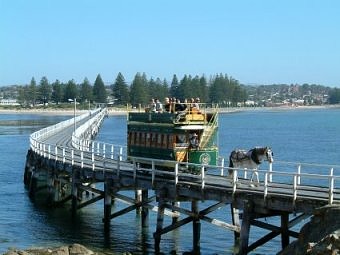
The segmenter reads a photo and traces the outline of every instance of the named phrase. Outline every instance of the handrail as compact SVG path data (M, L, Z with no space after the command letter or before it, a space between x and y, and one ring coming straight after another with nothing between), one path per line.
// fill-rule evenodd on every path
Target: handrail
M266 200L270 194L276 194L292 197L293 206L295 206L297 199L303 197L310 197L310 199L317 199L311 194L317 190L318 200L325 201L329 204L340 203L340 177L339 173L340 169L340 165L330 165L277 161L274 163L285 165L284 170L273 170L273 165L269 164L268 169L265 170L261 169L257 170L261 181L253 187L249 187L248 173L255 170L250 169L232 168L224 165L227 159L222 158L220 165L204 165L149 158L131 157L127 158L127 153L126 146L116 145L88 139L84 139L82 135L91 128L94 124L102 121L105 115L104 111L97 110L77 117L77 120L83 119L90 114L94 114L93 118L85 125L79 126L73 136L76 147L71 147L64 145L50 144L42 139L57 132L73 124L73 119L71 119L43 129L33 133L30 138L30 145L32 150L39 155L50 160L62 162L69 162L73 165L78 164L81 168L90 167L94 172L95 170L115 172L118 176L123 171L133 173L133 178L138 178L137 172L141 174L150 173L152 185L157 177L161 176L175 185L180 185L183 181L193 180L191 185L198 185L202 190L213 185L220 188L231 189L234 196L238 192L263 193L263 199ZM159 163L166 163L173 166L173 171L164 171L156 168ZM182 166L198 169L199 174L194 174L180 171ZM325 173L308 172L309 167L320 168ZM141 168L138 163L140 160L149 164L152 168Z

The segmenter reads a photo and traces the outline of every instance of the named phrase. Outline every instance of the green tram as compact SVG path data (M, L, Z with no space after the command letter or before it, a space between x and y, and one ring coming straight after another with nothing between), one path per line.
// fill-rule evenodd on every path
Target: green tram
M217 165L218 155L218 113L216 108L206 108L202 110L189 110L177 113L165 112L160 113L148 112L129 112L128 116L127 133L127 152L128 158L137 157L139 162L144 166L142 158L157 159L157 167L166 168L170 166L165 161L176 161L182 163L181 165L191 165L183 163L189 163L209 165Z

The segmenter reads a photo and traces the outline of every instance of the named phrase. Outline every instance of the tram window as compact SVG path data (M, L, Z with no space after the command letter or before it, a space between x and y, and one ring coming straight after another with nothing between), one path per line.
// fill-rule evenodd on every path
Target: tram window
M151 134L150 133L146 133L146 147L150 147L151 139Z
M130 144L133 145L135 144L135 132L132 132L129 134L130 138Z
M143 132L141 133L140 134L140 144L141 146L145 146L145 133Z
M137 131L135 134L135 145L139 145L139 134Z
M156 147L157 143L157 135L158 134L154 133L152 135L152 147Z
M162 134L162 146L160 147L164 148L167 148L167 145L168 141L167 141L168 139L168 135L166 134Z
M129 132L128 135L128 143L130 146L131 144L132 146L133 138L132 132Z
M168 148L171 149L174 147L175 140L174 137L176 136L172 135L168 135Z
M158 134L157 137L157 147L162 147L162 140L163 134Z

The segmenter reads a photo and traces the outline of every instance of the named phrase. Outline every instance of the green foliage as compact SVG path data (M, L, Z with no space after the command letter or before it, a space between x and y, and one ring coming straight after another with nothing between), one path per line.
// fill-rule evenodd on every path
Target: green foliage
M335 88L331 90L329 94L329 103L332 104L339 104L340 102L340 90L339 88Z
M130 100L129 89L128 85L126 84L124 76L119 72L116 78L115 82L112 86L113 95L115 100L115 104L124 106L128 104Z
M49 83L47 78L44 75L41 80L39 86L39 98L42 103L43 101L44 106L48 103L51 97L52 92L52 88Z
M100 75L101 74L98 74L95 81L93 88L93 97L95 102L100 103L106 103L107 101L107 95L105 86L103 81Z
M81 102L85 102L89 101L89 102L93 100L93 89L88 79L86 77L83 82L80 86L80 93L79 91L80 100Z
M74 80L72 79L73 80L69 80L65 87L64 96L64 102L68 102L68 101L76 99L78 96L78 91L77 86Z
M130 101L133 106L138 107L140 104L145 107L150 99L148 88L148 84L147 79L145 74L144 73L142 77L139 72L135 76L130 89Z
M53 83L52 84L52 95L51 99L57 104L58 104L63 101L64 91L63 85L62 85L58 79Z

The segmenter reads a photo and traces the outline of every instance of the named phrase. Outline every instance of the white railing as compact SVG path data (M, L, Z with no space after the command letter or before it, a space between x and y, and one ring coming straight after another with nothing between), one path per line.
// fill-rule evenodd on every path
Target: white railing
M62 146L45 142L40 138L45 138L60 131L62 129L73 125L73 119L62 122L50 127L45 128L34 133L30 136L31 147L34 152L46 158L60 162L90 168L94 171L108 171L116 173L118 176L123 172L131 172L134 179L138 178L137 173L149 174L154 185L156 178L163 178L177 186L184 181L190 181L194 185L198 185L203 191L208 186L214 186L219 188L232 190L233 195L240 191L245 192L262 192L264 201L270 194L291 197L294 205L297 199L302 197L306 198L322 200L329 204L340 203L340 165L335 165L313 164L290 162L275 161L275 168L272 164L268 164L268 169L264 169L257 170L259 176L260 182L250 186L250 181L247 175L254 170L231 168L225 165L227 159L221 158L218 166L205 165L201 165L154 159L131 157L127 160L127 147L96 141L81 138L84 133L92 128L95 123L101 122L103 116L96 111L90 114L97 114L89 121L78 128L73 136L75 147ZM169 171L157 169L157 166L166 164L169 168ZM149 167L141 168L141 161ZM78 117L77 121L86 117L82 115ZM193 168L196 174L189 173Z

